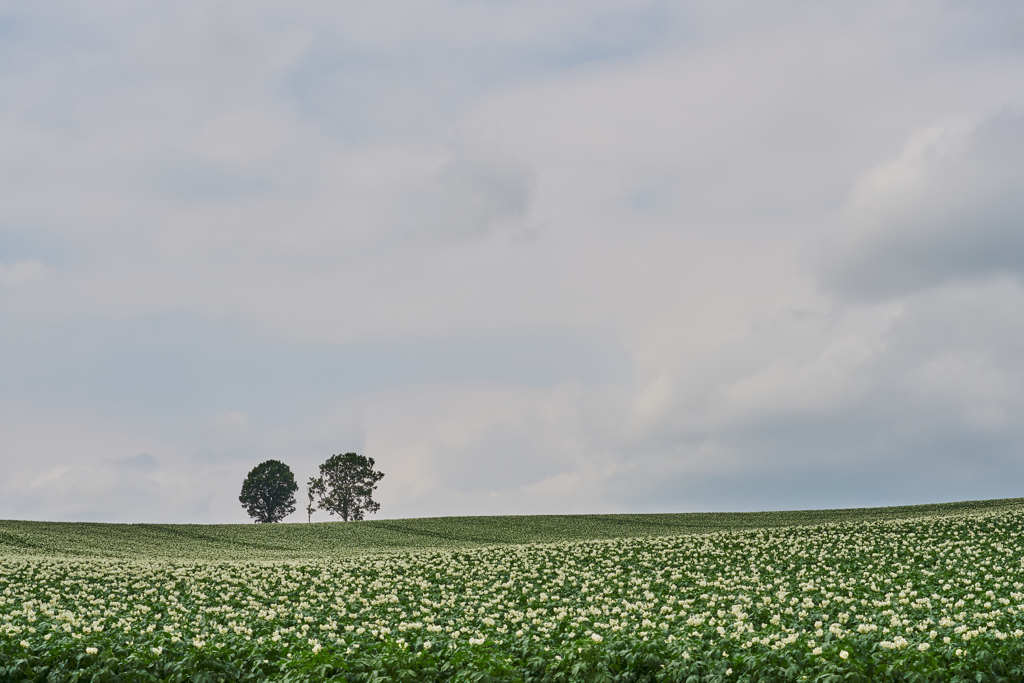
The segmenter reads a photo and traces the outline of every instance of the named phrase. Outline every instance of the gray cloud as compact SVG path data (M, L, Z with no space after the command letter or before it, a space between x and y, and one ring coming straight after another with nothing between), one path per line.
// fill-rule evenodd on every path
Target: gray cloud
M12 288L31 283L46 276L48 269L44 264L34 260L24 260L8 264L0 263L0 286Z
M149 453L141 453L134 456L127 456L113 460L112 463L116 467L131 471L148 472L153 472L159 468L159 460Z
M1013 496L1013 474L1024 470L1024 430L1013 416L1024 409L1024 373L1016 351L1024 341L1024 323L1012 312L1024 306L1024 289L1013 283L998 281L919 292L897 306L842 310L815 325L770 330L734 353L757 357L753 375L736 366L705 387L681 388L679 399L641 435L627 437L618 447L634 456L620 465L620 477L610 477L605 490L625 507L670 508L673 500L685 499L708 510L727 504L739 510L777 506L779 500L802 500L806 506L852 505ZM765 372L781 354L777 344L803 338L804 351L783 362L787 367ZM828 329L829 335L818 336L813 328Z
M1007 6L982 13L950 3L777 4L587 1L473 5L440 2L403 8L180 3L137 11L117 4L65 7L36 4L0 9L0 83L9 103L0 113L0 426L0 517L244 522L236 491L249 468L266 457L285 459L302 479L334 451L365 450L388 473L379 490L385 516L830 506L1008 494L1024 437L1011 419L1021 411L1020 159L1024 45L1013 39L1021 11ZM807 255L828 241L823 265Z
M446 163L408 196L398 201L407 212L403 233L408 237L445 242L462 240L481 236L504 226L509 226L526 214L529 202L530 180L526 171L513 165L456 158Z
M829 265L828 281L840 292L863 297L892 296L947 282L1003 274L1024 275L1024 176L1021 172L1021 161L1024 157L1024 116L1017 112L1003 112L970 127L935 127L920 132L911 139L900 156L870 173L861 184L848 216L850 236Z

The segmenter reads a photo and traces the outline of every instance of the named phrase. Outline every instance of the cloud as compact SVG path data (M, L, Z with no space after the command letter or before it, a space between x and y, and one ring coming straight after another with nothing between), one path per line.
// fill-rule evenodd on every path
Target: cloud
M6 263L0 263L0 287L14 288L41 280L48 274L49 270L42 262L31 260Z
M241 411L235 410L231 410L219 414L215 416L215 422L218 427L227 431L236 431L245 430L249 425L249 418L247 414Z
M408 212L402 232L409 237L434 241L451 242L479 237L522 218L528 210L530 183L528 173L515 165L473 160L457 157L450 160L409 193L402 203Z
M995 280L920 291L895 302L842 308L813 320L781 320L758 337L742 340L730 354L747 361L726 368L704 386L676 381L676 397L661 419L639 432L624 432L616 449L634 455L618 462L619 475L608 480L606 490L627 507L639 505L669 509L677 499L711 510L727 502L733 508L754 509L777 506L773 501L802 499L808 507L1013 496L1012 486L1002 476L1024 469L1020 448L1024 432L1012 416L1024 408L1024 372L1015 351L1024 341L1024 326L1014 312L1024 305L1024 290L1014 282Z
M112 464L119 468L130 471L145 472L153 472L159 468L159 460L149 453L141 453L134 456L128 456L112 460Z
M165 451L167 446L150 436L140 435L137 425L113 424L99 416L86 420L60 412L52 406L46 414L36 412L30 402L0 399L0 445L5 475L0 487L0 518L92 521L97 520L140 521L177 515L197 518L202 516L187 508L202 484L184 489L172 484L161 468L161 462L150 451Z
M898 157L869 172L859 183L847 214L848 230L845 243L836 248L825 276L828 283L842 294L870 298L895 296L946 283L1008 274L1017 277L1024 275L1024 180L1019 162L1024 156L1024 115L1015 110L1000 113L973 124L933 126L913 134Z
M387 9L315 3L285 10L259 1L239 7L182 3L138 11L118 4L54 10L38 4L13 7L0 50L0 83L11 104L0 112L0 329L0 446L5 467L0 516L245 522L236 491L249 468L267 458L285 459L301 480L331 453L365 450L388 474L380 489L383 515L809 506L1007 494L1022 436L1011 418L1020 412L1020 235L1021 42L1013 40L1016 10L985 12L934 4L784 5L762 10L734 3L572 2L475 6L454 1ZM809 263L808 252L838 234L821 263Z

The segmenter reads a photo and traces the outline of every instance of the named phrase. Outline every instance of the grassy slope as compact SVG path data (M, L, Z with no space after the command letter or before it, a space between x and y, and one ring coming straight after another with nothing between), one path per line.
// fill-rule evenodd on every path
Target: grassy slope
M121 558L242 559L297 559L372 551L443 547L464 547L505 543L543 542L677 534L848 521L894 519L1024 507L1022 498L897 507L740 513L701 513L622 515L560 515L428 518L340 523L261 525L183 525L72 523L0 521L0 555L52 555Z

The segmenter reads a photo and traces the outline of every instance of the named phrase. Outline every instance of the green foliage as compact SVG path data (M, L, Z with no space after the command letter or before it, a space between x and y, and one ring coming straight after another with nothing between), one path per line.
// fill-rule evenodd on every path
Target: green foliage
M243 483L239 499L246 512L258 523L268 523L279 522L295 510L295 493L298 487L291 469L285 464L276 460L267 460L258 465L250 471Z
M227 561L234 552L225 548L222 560L190 560L188 538L175 547L176 559L63 558L54 550L33 555L0 553L0 680L197 681L259 680L652 681L1015 681L1024 677L1024 505L1002 501L997 505L975 505L895 519L880 519L591 541L423 549L284 561ZM277 527L296 534L312 529L343 530L352 525L320 524Z
M356 520L363 520L366 513L376 513L381 506L372 499L372 494L384 473L373 469L375 465L374 459L354 453L349 453L333 455L319 467L320 477L310 480L310 490L316 489L318 506L331 514L340 516L343 521Z
M1024 498L902 507L733 513L624 514L616 515L554 515L422 518L399 520L370 520L354 523L211 525L183 524L127 524L0 521L0 555L35 555L122 559L283 560L314 559L429 548L465 549L498 544L518 544L698 534L840 522L868 522L1018 510L1024 507Z

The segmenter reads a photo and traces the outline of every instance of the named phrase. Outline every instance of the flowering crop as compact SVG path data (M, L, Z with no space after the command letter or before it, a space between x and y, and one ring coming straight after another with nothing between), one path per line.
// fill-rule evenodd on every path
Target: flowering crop
M432 680L780 680L1001 680L1024 680L1024 507L1008 507L902 520L844 522L700 534L405 551L295 560L132 560L8 554L0 557L0 680L91 678L102 680L188 680L192 678L306 680L318 678Z
M869 521L1022 508L1024 499L1005 499L902 507L738 513L697 513L618 515L551 515L426 518L399 520L376 520L353 523L193 525L26 522L0 520L0 555L49 555L138 559L241 559L284 560L311 559L392 550L405 552L415 548L458 548L511 543L548 542L673 535L845 521Z

